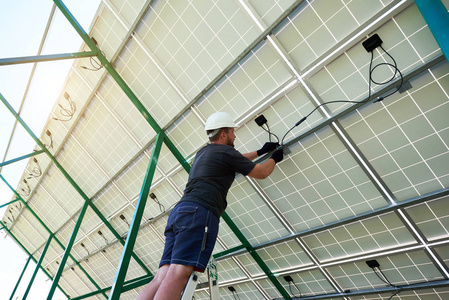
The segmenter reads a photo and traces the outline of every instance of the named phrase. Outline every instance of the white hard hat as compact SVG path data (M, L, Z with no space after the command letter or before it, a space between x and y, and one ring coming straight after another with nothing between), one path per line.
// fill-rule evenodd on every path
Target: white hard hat
M236 127L236 125L233 120L231 116L228 113L224 112L217 112L213 114L207 119L205 126L206 131L210 130L214 130L222 128L232 128Z

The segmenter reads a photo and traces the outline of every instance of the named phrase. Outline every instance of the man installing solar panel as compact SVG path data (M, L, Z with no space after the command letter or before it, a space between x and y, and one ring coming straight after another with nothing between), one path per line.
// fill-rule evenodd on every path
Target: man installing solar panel
M165 230L165 246L158 270L152 281L144 288L137 299L180 299L182 293L190 276L194 271L203 272L210 258L218 235L219 219L227 206L226 195L234 180L237 173L257 179L263 179L267 177L273 172L275 165L283 159L283 149L275 150L269 159L263 163L257 165L252 160L277 148L280 144L273 142L266 142L260 150L242 154L234 148L234 141L236 137L234 130L236 126L231 116L224 112L216 112L207 119L205 129L211 142L199 150L195 156L183 196L170 213Z

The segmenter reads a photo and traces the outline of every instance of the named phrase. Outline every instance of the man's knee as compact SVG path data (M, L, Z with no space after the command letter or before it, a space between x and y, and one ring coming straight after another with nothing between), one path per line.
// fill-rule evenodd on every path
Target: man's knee
M169 274L172 279L176 279L174 278L181 279L188 279L194 270L194 266L189 266L177 264L171 264L168 271L167 275Z
M150 284L155 284L160 285L160 284L164 279L169 269L169 265L164 265L159 268L154 276L155 277L151 280Z

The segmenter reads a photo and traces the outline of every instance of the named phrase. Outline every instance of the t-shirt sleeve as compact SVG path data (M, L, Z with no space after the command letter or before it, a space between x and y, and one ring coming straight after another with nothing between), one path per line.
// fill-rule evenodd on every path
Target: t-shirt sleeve
M226 150L226 155L224 157L225 161L226 159L226 164L228 164L235 172L240 173L245 176L249 174L252 171L256 164L252 161L249 159L245 157L239 152L233 148L232 148L227 151Z

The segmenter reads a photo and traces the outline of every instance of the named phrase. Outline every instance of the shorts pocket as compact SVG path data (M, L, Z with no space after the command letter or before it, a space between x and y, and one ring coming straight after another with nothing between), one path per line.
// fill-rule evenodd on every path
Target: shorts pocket
M177 216L174 223L174 227L177 229L187 229L191 228L194 223L195 219L195 216L198 209L198 207L190 206L183 206L178 209Z

